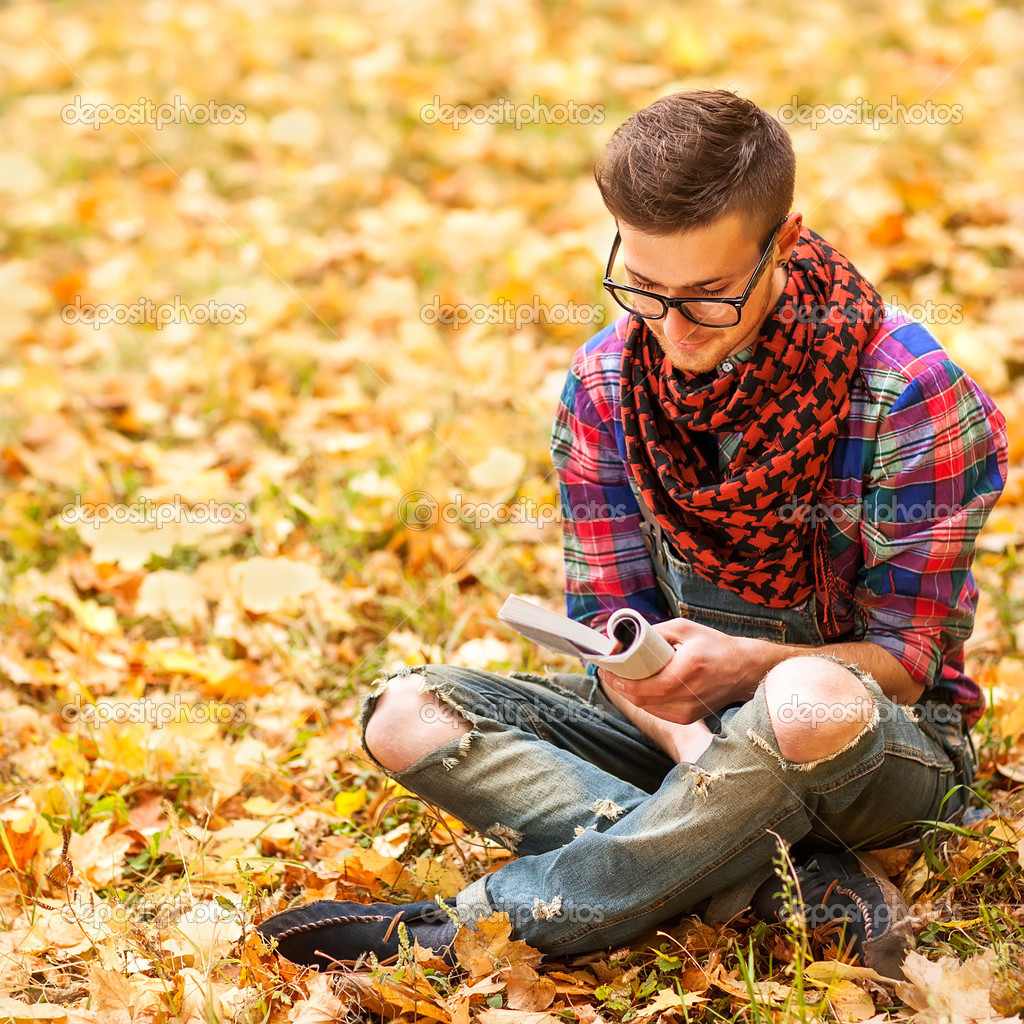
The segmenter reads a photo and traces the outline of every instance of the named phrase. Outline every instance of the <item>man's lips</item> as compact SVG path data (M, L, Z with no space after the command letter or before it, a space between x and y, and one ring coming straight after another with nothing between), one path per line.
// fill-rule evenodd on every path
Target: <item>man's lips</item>
M705 339L700 341L681 341L679 342L667 341L667 344L672 348L684 351L691 351L702 347L709 343L710 339Z

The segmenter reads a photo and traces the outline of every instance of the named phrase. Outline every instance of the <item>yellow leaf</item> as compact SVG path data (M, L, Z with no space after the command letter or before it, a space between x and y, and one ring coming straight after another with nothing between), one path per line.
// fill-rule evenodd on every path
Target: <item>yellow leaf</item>
M862 987L849 980L840 980L829 987L827 995L829 1006L838 1021L856 1024L869 1020L875 1013L875 1006L872 998Z
M256 796L244 801L243 808L247 813L257 817L269 817L279 812L280 808L280 802L274 802L262 796Z
M120 628L117 622L116 612L112 607L100 605L94 600L89 599L84 601L74 600L70 605L71 609L82 626L90 632L105 636L115 636L120 634Z
M7 1024L30 1024L37 1021L50 1021L58 1023L67 1021L67 1011L62 1007L50 1004L34 1004L30 1005L12 998L5 997L0 1000L0 1020Z
M366 804L367 794L366 788L360 788L353 791L338 793L334 799L333 808L340 817L346 817L361 809Z

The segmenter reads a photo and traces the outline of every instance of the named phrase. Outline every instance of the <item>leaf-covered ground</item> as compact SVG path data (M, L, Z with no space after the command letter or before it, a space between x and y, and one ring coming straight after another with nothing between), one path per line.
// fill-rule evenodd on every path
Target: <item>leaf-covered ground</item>
M1024 579L1016 555L1024 548L1024 119L1024 15L990 0L886 4L472 0L186 0L15 2L0 5L0 580L0 1019L84 1022L414 1020L502 1022L732 1020L998 1019L1022 1012L1021 831L1024 820ZM456 971L419 954L332 980L280 967L253 936L253 923L296 898L409 899L453 894L510 855L389 783L360 755L354 722L357 700L383 671L431 660L508 670L565 668L500 627L494 613L510 590L561 607L561 554L546 436L570 354L600 323L446 324L428 312L444 303L487 303L499 310L607 303L598 281L613 230L589 174L600 145L627 114L674 87L733 87L774 112L790 104L932 104L960 114L948 124L791 124L799 162L797 208L894 300L922 311L957 360L995 395L1011 426L1011 479L984 536L977 570L984 589L969 658L994 707L975 735L982 759L977 818L966 830L940 830L925 849L881 854L915 910L919 947L897 988L840 965L826 935L800 939L742 917L717 930L685 917L625 949L544 964L495 920L478 936L462 935ZM434 114L441 104L587 105L587 123L450 125ZM230 107L228 123L86 123L82 103ZM162 323L90 323L87 307L128 308L171 310ZM472 505L537 510L541 524L485 522ZM141 522L98 521L119 507ZM145 521L157 508L176 509L175 521ZM238 315L210 324L211 302Z

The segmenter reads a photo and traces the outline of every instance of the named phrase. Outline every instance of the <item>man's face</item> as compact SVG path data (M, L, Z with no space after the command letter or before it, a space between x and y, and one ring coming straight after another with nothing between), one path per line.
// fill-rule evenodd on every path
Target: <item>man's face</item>
M739 214L729 214L702 228L664 236L651 235L620 223L621 242L618 265L626 268L623 283L675 298L739 297L763 254L762 241ZM678 309L671 309L663 319L646 321L672 367L689 372L703 372L712 370L729 355L744 348L755 339L767 315L776 302L786 281L785 271L777 265L779 260L787 258L799 232L800 214L790 217L780 232L761 275L743 307L740 323L728 328L709 328L692 323Z

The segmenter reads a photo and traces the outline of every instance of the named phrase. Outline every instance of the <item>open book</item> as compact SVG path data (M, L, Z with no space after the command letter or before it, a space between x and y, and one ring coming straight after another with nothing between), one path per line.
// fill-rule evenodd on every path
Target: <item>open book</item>
M607 622L607 635L555 612L550 611L513 594L507 598L498 614L499 619L527 638L554 651L578 657L627 679L643 679L655 674L671 659L674 652L672 645L641 615L632 609L624 608L613 613Z

